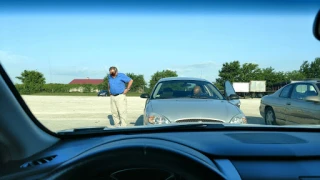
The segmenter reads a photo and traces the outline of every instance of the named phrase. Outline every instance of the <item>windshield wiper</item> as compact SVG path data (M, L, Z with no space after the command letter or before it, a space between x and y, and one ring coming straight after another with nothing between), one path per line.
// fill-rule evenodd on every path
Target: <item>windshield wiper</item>
M226 126L221 123L190 123L186 124L163 125L141 126L137 126L121 128L98 127L88 128L77 128L59 131L56 133L59 135L77 135L96 134L107 134L128 133L149 132L170 131L174 131L195 130L209 130L220 129L224 129Z

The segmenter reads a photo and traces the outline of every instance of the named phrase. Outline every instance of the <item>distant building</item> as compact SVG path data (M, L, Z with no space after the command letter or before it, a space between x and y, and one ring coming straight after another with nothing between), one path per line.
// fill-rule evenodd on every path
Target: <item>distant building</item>
M102 83L103 83L103 79L92 79L88 78L86 79L74 79L68 84L78 84L82 85L85 84L98 85ZM73 88L68 91L70 92L83 92L84 90L84 88L82 87L78 87L80 88ZM98 92L100 90L96 89L93 89L90 91L94 92Z
M97 85L103 83L103 79L92 79L86 78L88 79L74 79L68 84L88 84Z

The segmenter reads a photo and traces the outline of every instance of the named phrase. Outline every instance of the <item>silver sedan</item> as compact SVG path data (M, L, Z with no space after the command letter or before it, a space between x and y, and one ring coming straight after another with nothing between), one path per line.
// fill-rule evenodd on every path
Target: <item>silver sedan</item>
M304 81L300 82L292 83L283 87L277 91L273 94L262 97L260 105L260 112L261 116L265 118L265 123L269 125L283 125L306 124L320 124L320 81Z
M220 91L210 82L204 79L194 78L176 77L174 78L164 78L158 81L151 94L143 94L139 97L147 98L144 113L144 124L147 125L161 124L180 123L225 123L246 124L247 122L246 118L242 111L239 109L240 103L239 98L236 94L230 82L227 81L225 85L225 93L226 97L220 93Z

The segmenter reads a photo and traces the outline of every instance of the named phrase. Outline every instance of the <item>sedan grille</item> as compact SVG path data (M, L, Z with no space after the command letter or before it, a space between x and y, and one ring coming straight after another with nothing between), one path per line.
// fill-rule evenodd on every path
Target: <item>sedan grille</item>
M176 123L198 123L196 122L202 123L200 122L205 123L222 123L224 122L220 120L210 119L180 119L182 120L177 120Z

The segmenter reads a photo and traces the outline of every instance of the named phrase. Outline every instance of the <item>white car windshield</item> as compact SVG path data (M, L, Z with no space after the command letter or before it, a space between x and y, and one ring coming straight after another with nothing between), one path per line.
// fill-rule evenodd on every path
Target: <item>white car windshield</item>
M154 92L152 94L152 99L163 99L182 98L191 98L218 99L222 100L224 98L217 88L212 85L212 83L204 81L181 80L173 80L171 81L166 81L158 83L158 84L155 88Z

